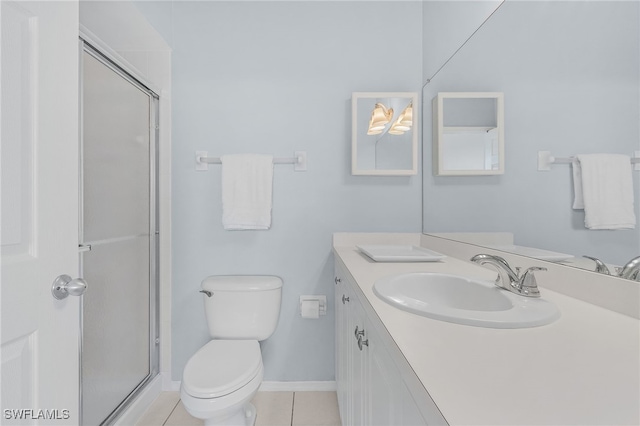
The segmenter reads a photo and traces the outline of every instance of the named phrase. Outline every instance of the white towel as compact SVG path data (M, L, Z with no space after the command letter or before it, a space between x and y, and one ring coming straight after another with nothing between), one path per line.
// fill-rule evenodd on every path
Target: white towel
M634 229L636 222L634 210L634 201L632 167L629 156L613 154L581 154L576 157L579 167L573 166L575 196L573 209L583 207L585 211L585 226L589 229Z
M574 198L573 209L580 210L584 209L583 191L582 182L582 174L580 162L575 157L572 162L573 185L574 187Z
M271 224L273 170L273 155L245 154L241 155L227 155L221 157L222 165L222 195L223 213L222 220L224 229L231 230L269 229Z

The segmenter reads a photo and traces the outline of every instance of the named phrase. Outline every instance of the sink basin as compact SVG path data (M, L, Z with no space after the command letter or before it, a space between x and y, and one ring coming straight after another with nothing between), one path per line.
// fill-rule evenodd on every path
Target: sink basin
M476 280L460 276L437 273L409 273L381 279L374 283L374 293L384 301L399 309L434 319L473 326L495 328L520 328L533 327L548 324L560 317L560 312L554 304L541 298L530 298L514 294L498 287L491 281Z

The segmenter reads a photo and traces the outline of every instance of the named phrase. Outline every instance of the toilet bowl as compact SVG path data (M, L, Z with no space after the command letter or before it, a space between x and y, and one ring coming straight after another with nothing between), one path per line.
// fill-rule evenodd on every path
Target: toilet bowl
M194 417L204 419L206 425L251 426L255 419L255 409L250 402L260 386L263 376L263 365L258 341L252 340L212 340L199 350L188 362L185 368L181 388L181 398L186 410Z
M280 308L282 279L271 276L213 276L204 280L202 284L203 295L210 334L213 338L191 357L184 368L180 397L187 412L193 416L204 420L205 425L251 426L255 423L256 409L250 402L258 390L263 378L263 365L259 342L269 337L276 328Z

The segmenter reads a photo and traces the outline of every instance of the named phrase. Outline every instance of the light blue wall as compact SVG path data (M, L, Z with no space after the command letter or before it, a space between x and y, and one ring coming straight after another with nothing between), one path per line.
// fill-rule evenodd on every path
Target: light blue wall
M537 151L547 150L560 157L599 152L630 154L639 148L639 2L535 1L507 1L423 90L425 123L423 159L424 169L424 232L514 231L517 243L579 255L590 254L614 263L622 263L640 253L640 231L591 231L584 228L584 213L572 210L572 182L570 165L555 165L550 172L537 172ZM431 134L431 100L440 91L504 91L505 105L506 172L503 176L481 177L434 177L432 173ZM640 194L638 172L634 172L637 217ZM425 53L438 40L425 40ZM427 1L425 14L435 6Z
M334 380L333 263L331 252L332 233L342 231L381 231L420 232L421 226L421 177L351 177L350 172L351 92L361 91L420 91L422 83L421 3L413 2L186 2L173 2L172 45L173 49L173 236L172 377L178 381L188 358L209 339L199 287L202 278L212 274L275 274L284 279L283 304L276 334L262 344L266 380L283 381ZM207 172L194 171L194 151L207 150L211 156L252 152L291 156L296 149L308 152L308 172L295 173L291 166L274 166L273 225L269 231L223 231L221 223L220 165ZM318 320L300 319L298 297L307 294L327 294L330 311Z
M325 294L333 300L331 234L338 231L419 231L422 218L425 231L516 231L519 242L573 253L587 246L618 250L618 257L640 252L638 231L617 233L584 231L581 214L571 212L570 168L561 165L546 173L536 171L537 150L550 150L558 156L600 151L629 153L638 147L638 4L634 2L507 2L424 90L424 202L421 206L421 178L351 177L350 172L350 94L356 91L417 91L500 2L332 2L140 2L136 4L174 49L173 62L173 369L173 380L179 380L186 360L208 339L201 299L197 292L201 279L210 274L277 274L286 281L278 331L262 345L267 380L333 380L333 305L321 320L302 320L297 312L299 294ZM489 91L505 91L506 108L507 170L505 176L472 178L434 178L431 166L431 98L439 91ZM258 151L288 157L295 149L309 152L309 172L295 173L287 166L275 167L273 226L268 232L225 232L221 228L220 175L216 165L208 172L194 172L194 150L207 150L213 155Z
M163 38L169 46L173 46L173 1L161 0L132 0L133 3L140 12L144 15L147 20Z
M427 82L447 61L474 33L504 0L457 0L453 1L447 0L438 1L428 0L423 3L423 82Z

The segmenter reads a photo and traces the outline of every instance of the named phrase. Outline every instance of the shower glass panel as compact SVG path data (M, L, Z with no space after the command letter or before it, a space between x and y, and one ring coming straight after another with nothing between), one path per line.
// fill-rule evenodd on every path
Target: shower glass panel
M155 103L152 94L98 54L84 48L82 64L82 202L81 245L83 276L91 285L83 297L82 385L82 416L84 425L96 425L109 422L122 410L126 403L157 371L155 290L156 286L155 261L156 252L154 159L155 155Z

